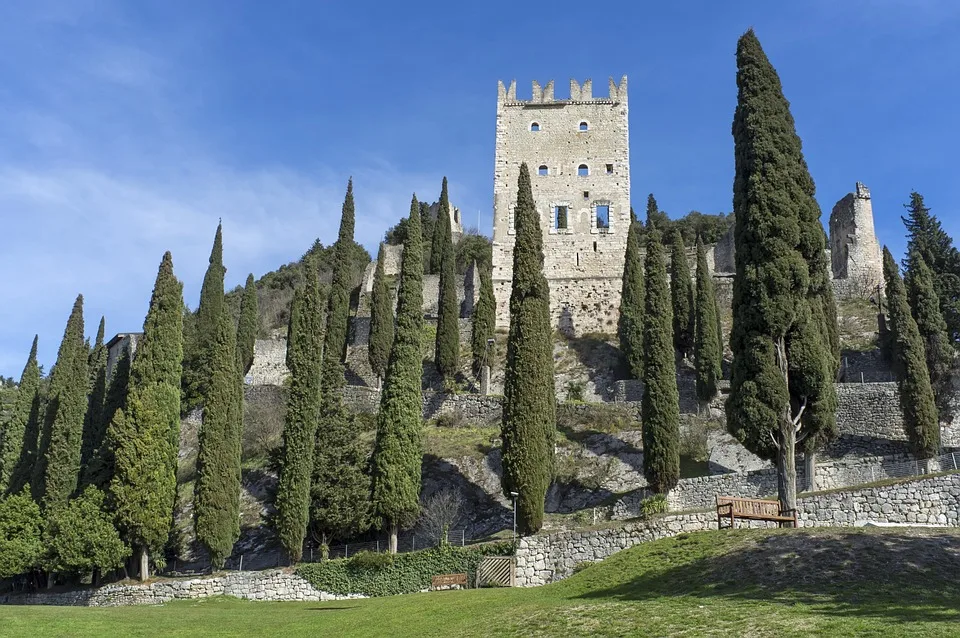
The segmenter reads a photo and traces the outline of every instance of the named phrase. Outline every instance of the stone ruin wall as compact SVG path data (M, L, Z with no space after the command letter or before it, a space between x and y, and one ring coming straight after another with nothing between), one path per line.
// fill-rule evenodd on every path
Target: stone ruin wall
M853 193L849 193L834 206L829 219L829 245L835 288L839 296L867 297L879 285L883 284L882 260L881 251L875 232L870 191L864 184L857 182Z

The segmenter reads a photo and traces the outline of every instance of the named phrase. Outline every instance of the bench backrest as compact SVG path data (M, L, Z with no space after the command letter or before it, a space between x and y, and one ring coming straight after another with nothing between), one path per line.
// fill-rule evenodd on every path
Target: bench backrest
M748 499L742 498L717 496L717 503L718 507L725 506L732 508L734 515L779 516L781 512L779 502L772 500Z
M467 584L467 573L458 573L456 574L452 574L436 575L432 577L432 586L435 588L445 586L459 585L466 586Z

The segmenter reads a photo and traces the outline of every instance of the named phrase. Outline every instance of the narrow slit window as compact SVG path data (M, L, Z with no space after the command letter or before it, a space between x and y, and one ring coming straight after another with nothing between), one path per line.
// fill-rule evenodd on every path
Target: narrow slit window
M598 248L597 243L595 240L593 243L593 251L596 252L597 252Z
M589 174L589 169L587 165L586 164L582 164L578 166L578 176L588 176Z
M560 230L566 230L568 227L568 206L554 206L554 228Z
M589 126L587 122L582 120L579 124L579 130L581 131L585 131L589 130Z
M604 231L609 229L609 205L596 205L596 226L598 230Z
M547 176L548 174L548 167L545 165L540 165L538 169L538 175L541 176Z
M536 132L540 131L540 124L537 122L532 122L530 125L530 131L532 132Z
M589 199L590 195L590 192L588 191L583 191L583 198L585 199Z
M614 170L614 165L612 164L606 164L606 174L611 175L613 174Z

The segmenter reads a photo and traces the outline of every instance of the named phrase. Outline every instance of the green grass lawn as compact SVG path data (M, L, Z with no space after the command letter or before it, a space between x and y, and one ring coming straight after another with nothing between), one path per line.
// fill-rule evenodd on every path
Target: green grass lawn
M912 529L746 530L696 533L650 543L620 553L561 582L541 588L455 591L325 603L260 603L223 599L173 603L160 607L133 607L102 609L41 607L0 607L0 636L227 636L240 635L327 636L797 636L805 635L960 636L960 530Z

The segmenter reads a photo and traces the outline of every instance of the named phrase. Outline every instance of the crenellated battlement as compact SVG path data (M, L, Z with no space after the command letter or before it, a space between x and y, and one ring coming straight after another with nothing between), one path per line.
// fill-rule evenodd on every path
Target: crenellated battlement
M498 106L528 106L554 104L568 104L593 103L606 104L627 102L627 76L623 75L618 85L611 76L609 79L609 97L593 97L592 79L586 79L582 85L575 79L570 79L570 98L555 98L555 84L553 80L548 81L545 85L541 85L536 79L531 82L531 98L527 100L517 99L516 80L511 80L507 87L502 80L498 81Z

